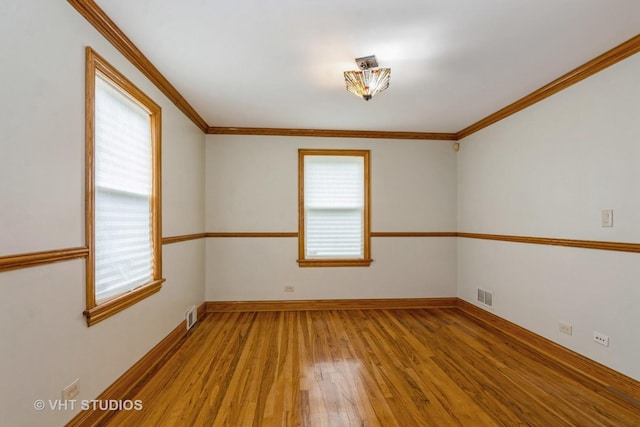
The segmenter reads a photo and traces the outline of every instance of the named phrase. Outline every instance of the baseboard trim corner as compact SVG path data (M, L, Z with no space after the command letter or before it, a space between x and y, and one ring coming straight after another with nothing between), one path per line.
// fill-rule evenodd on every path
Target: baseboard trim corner
M206 301L197 308L199 320L211 312L286 311L388 309L433 308L455 308L539 353L553 363L577 375L587 383L626 401L633 406L640 407L640 382L577 353L554 342L460 298L454 297L438 298L359 299L309 300L245 301ZM124 400L132 398L135 394L177 349L187 336L186 321L182 321L177 327L102 393L98 396L96 400ZM86 426L93 426L106 421L112 412L97 410L83 410L65 425L69 427Z
M95 399L100 401L113 400L125 400L134 395L137 389L147 382L150 378L176 350L182 342L187 337L186 320L183 320L180 324L113 383ZM80 412L65 425L67 427L94 426L102 422L110 416L111 412L91 408ZM205 302L197 308L198 319L205 315Z
M551 362L577 374L587 382L605 390L635 406L640 408L640 382L541 336L501 317L458 297L457 302L457 308L466 314L486 324L507 335L511 338L541 354Z

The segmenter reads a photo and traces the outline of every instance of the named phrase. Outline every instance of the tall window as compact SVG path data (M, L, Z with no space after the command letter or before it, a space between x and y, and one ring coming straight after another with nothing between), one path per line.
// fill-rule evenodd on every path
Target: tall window
M89 253L87 271L87 308L84 313L90 326L160 290L163 281L161 275L160 196L160 107L156 104L90 48L87 48L86 90L87 94L86 109L86 236Z
M298 262L301 267L322 266L370 266L369 187L369 150L321 150L299 149L299 255Z

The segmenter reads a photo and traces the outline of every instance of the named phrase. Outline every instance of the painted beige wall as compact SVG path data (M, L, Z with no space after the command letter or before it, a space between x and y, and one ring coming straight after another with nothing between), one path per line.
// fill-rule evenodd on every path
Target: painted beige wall
M163 236L204 232L204 135L106 41L66 1L7 0L0 3L0 133L0 255L84 246L84 46L90 45L161 105L163 117ZM78 409L36 411L32 404L37 399L50 400L61 399L61 389L80 377L80 394L77 399L94 399L183 320L185 309L204 302L204 240L164 245L163 263L166 282L161 292L88 329L81 312L85 309L84 260L77 260L0 273L0 353L2 357L0 365L0 424L10 426L43 426L62 425L74 416Z
M458 160L458 231L465 232L627 242L640 242L640 84L640 55L635 55L529 108L463 140ZM465 239L458 241L458 296L474 303L476 287L494 290L494 313L640 381L640 341L637 329L640 322L640 254ZM604 228L599 224L602 209L614 209L614 228ZM606 348L593 342L592 335L595 330L610 336L610 346ZM558 332L559 320L573 324L573 336Z
M371 150L371 231L456 231L456 155L450 142L323 138L208 135L206 147L206 231L217 232L297 232L298 148L354 148ZM454 296L456 292L456 238L372 238L372 264L370 268L298 268L297 263L297 238L208 238L206 244L206 300L251 300L422 297L439 297ZM284 285L294 285L295 293L283 293Z

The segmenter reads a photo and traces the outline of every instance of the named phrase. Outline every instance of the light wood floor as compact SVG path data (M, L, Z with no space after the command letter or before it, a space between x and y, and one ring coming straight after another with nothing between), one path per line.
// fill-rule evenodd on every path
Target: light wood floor
M209 313L200 321L180 348L131 398L142 400L143 411L120 411L106 420L109 426L427 426L640 426L640 409L584 381L570 371L549 362L526 347L454 308L433 309L318 311L242 313Z

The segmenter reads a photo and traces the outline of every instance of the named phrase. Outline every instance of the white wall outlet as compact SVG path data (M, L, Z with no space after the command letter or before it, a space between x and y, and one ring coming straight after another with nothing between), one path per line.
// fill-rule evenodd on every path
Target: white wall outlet
M609 337L600 332L594 331L593 336L593 340L597 343L607 347L609 346Z
M285 286L284 287L284 292L293 292L295 291L295 287L291 285L287 285Z
M568 323L564 322L559 322L559 328L560 332L564 333L568 335L572 335L572 325Z
M602 227L613 227L613 211L612 209L608 209L606 210L602 210L601 215L601 223Z
M70 400L77 396L79 393L79 378L78 378L62 390L62 400L65 401Z

